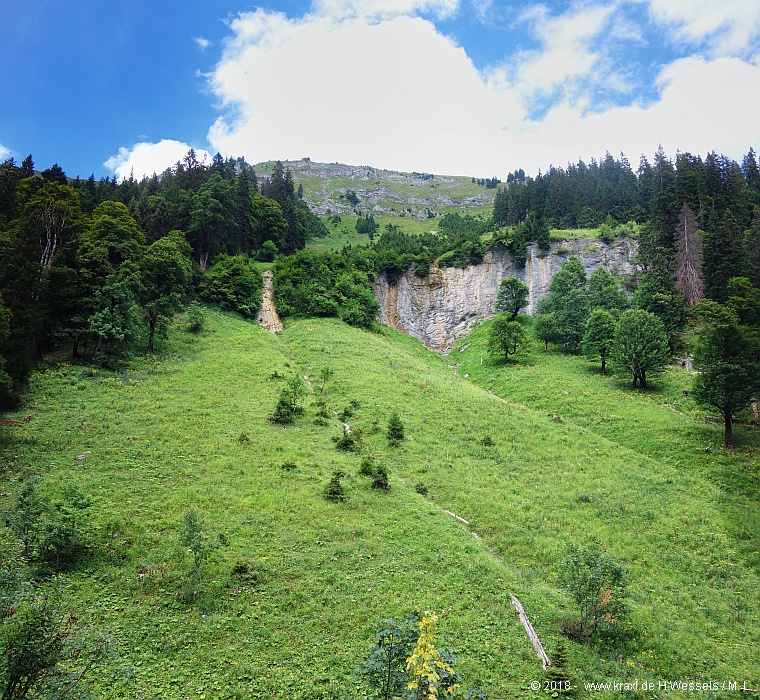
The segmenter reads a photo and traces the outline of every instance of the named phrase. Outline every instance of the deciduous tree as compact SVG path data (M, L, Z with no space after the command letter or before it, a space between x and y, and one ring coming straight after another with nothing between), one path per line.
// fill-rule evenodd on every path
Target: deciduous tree
M600 308L593 310L587 322L583 342L583 352L591 361L599 357L601 361L601 374L606 374L606 364L608 355L614 339L616 326L615 320L611 313Z
M496 302L496 310L506 312L510 314L509 321L515 321L520 310L527 306L530 292L529 287L516 276L509 276L501 280Z
M515 354L521 350L526 341L526 332L522 325L517 321L511 321L507 314L500 314L493 319L488 336L488 347L490 352L494 354L503 354L507 362L510 355Z
M668 341L662 321L652 313L639 309L630 309L623 313L618 321L610 353L612 361L619 367L632 373L632 387L647 388L647 375L652 375L664 369L670 358Z

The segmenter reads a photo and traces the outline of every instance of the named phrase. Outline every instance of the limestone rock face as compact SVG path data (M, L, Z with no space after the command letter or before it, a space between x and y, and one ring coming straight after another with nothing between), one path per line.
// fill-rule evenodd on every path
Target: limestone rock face
M494 314L497 294L501 280L510 275L518 277L528 285L530 293L527 311L532 315L539 300L547 294L552 277L571 256L579 257L589 277L599 265L613 273L629 274L636 271L632 261L637 245L632 239L624 239L608 245L596 240L579 239L553 245L549 252L541 257L537 245L530 246L526 265L523 269L515 266L508 251L502 248L486 254L481 264L464 268L439 268L432 264L429 274L423 278L416 276L413 268L409 269L392 285L383 274L376 282L374 292L381 305L379 322L416 337L429 347L444 350L449 349L456 339L467 333L478 320Z

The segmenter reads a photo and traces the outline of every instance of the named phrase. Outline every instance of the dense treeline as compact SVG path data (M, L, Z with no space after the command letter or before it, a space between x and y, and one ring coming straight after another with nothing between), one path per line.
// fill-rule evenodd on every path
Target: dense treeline
M149 353L153 350L154 339L185 301L196 296L251 316L256 314L261 297L261 276L250 263L251 259L272 260L277 253L290 254L302 249L309 238L327 233L295 191L291 172L277 162L271 177L259 183L254 170L242 159L225 159L217 154L210 163L200 162L192 148L180 163L160 174L138 181L131 177L122 180L69 178L58 165L37 173L30 155L18 166L12 158L0 164L0 400L6 400L18 389L33 362L54 346L69 342L74 356L88 355L106 361L138 335L145 335Z
M711 216L722 216L730 209L741 226L748 226L754 207L760 205L760 172L755 152L751 148L740 164L714 152L703 158L687 153L678 153L674 162L659 148L652 163L645 157L641 158L638 169L634 171L625 156L615 159L608 152L602 161L591 160L590 164L580 161L565 168L550 167L546 173L539 173L535 178L526 176L521 169L507 178L507 186L500 189L495 199L494 222L501 226L515 226L532 211L551 227L559 229L597 227L610 216L619 223L631 220L641 223L647 222L657 213L667 209L676 213L685 202L696 215L703 229Z
M659 148L652 164L643 156L636 174L624 156L615 161L609 154L599 163L569 165L567 169L553 168L533 179L516 172L494 198L494 225L506 227L494 237L509 245L518 262L526 256L526 241L534 240L546 246L548 227L598 226L603 236L621 229L624 221L640 223L638 262L643 268L636 291L638 307L660 316L673 347L687 319L687 310L705 297L724 304L728 300L730 279L745 278L752 288L760 288L760 172L755 152L751 148L740 164L712 153L705 158L679 152L673 162Z

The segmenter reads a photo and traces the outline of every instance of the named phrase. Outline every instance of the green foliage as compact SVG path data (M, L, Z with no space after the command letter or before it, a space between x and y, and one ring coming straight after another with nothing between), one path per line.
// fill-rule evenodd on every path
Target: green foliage
M601 373L606 375L606 361L614 339L616 326L615 320L611 313L601 308L597 308L591 314L588 319L583 340L583 352L590 360L601 359Z
M379 226L370 212L359 218L356 223L356 233L369 235L371 241L374 237L374 233L379 229Z
M224 239L235 226L233 213L234 209L233 193L229 182L223 179L220 174L215 173L197 190L189 194L189 218L188 235L202 270L206 270L212 257L222 248Z
M195 510L191 510L186 513L178 529L178 557L183 568L182 577L182 584L180 594L183 600L187 601L199 598L202 591L203 568L220 544L220 540L211 540L204 531L204 522Z
M193 300L188 307L187 316L187 323L186 327L188 331L195 334L199 334L204 330L207 320L207 315L205 310L197 300Z
M304 250L293 256L278 259L274 268L274 291L275 301L279 314L284 317L301 315L320 316L337 316L351 325L366 328L372 327L379 306L372 293L373 274L371 261L361 252L348 249L339 254L315 254Z
M123 556L109 560L99 552L62 575L80 620L92 617L129 645L130 676L113 679L105 668L92 669L88 683L99 698L137 697L144 688L168 688L193 679L193 692L214 686L243 697L361 696L350 671L362 660L369 636L357 621L402 616L409 604L426 605L432 589L438 607L448 610L445 635L463 646L461 668L476 669L480 685L495 699L528 692L524 680L541 676L540 667L503 594L517 589L542 638L567 611L554 577L563 547L555 533L585 528L627 564L646 560L629 585L632 624L648 633L627 641L616 626L599 630L599 642L572 647L573 670L578 678L636 678L643 656L654 678L692 674L696 648L708 663L704 672L727 677L759 667L753 656L736 656L734 644L753 649L758 607L754 572L759 513L751 478L758 438L755 430L737 425L737 453L716 449L722 434L681 391L690 388L691 376L679 366L666 370L656 392L628 392L592 372L582 359L532 348L525 361L507 368L486 353L487 322L464 341L472 346L445 359L389 328L369 335L329 319L292 320L281 336L268 335L233 315L209 309L209 332L191 340L176 326L169 329L168 358L134 357L124 369L145 380L121 382L120 374L51 363L35 371L25 407L6 415L4 465L17 455L44 470L47 486L72 480L97 498L91 518L100 525L119 519L117 543ZM369 480L343 480L350 507L329 504L320 493L335 469L356 474L362 454L336 452L328 431L304 424L286 432L260 418L272 410L279 389L296 366L315 376L328 364L340 380L329 384L330 403L340 410L352 397L362 402L357 428L381 416L381 432L364 431L366 447L395 474L392 491L370 493ZM178 599L180 568L167 566L167 542L190 506L189 497L210 526L217 521L230 528L230 546L204 565L202 600L186 607ZM475 488L477 492L477 529L486 544L510 556L496 558L442 515L439 505L468 517ZM410 440L386 456L385 425L392 409L401 411ZM235 562L266 562L267 575L254 582L229 577ZM435 501L420 497L413 487L424 481ZM87 448L94 453L80 466L72 458ZM477 440L489 433L498 446L486 449ZM290 670L271 675L257 670L270 665ZM304 626L294 611L304 611L315 624ZM329 603L338 596L351 602L344 610ZM563 417L559 425L545 419L554 409ZM235 439L244 430L252 440L243 447ZM324 629L341 642L324 646ZM213 662L221 657L239 660L238 666ZM282 463L297 463L296 472L284 473ZM12 493L16 493L7 476L0 490ZM738 554L726 561L727 546ZM458 374L446 366L456 359ZM719 634L731 622L731 635Z
M24 557L28 562L31 558L36 546L43 516L46 512L47 504L37 491L38 476L32 471L26 470L16 479L17 489L15 498L11 506L4 512L5 525L16 535L23 547Z
M53 566L56 572L76 562L85 550L84 535L89 525L89 513L94 501L73 484L68 484L60 495L52 499L50 506L46 510L45 517L41 524L38 543L40 559Z
M642 389L647 389L647 374L651 375L661 372L671 359L667 336L662 322L655 314L639 309L630 309L622 314L617 324L613 341L610 350L610 357L616 366L632 374L632 387L639 385Z
M389 477L387 469L384 464L380 463L370 454L363 456L358 474L372 478L371 488L389 490Z
M614 557L604 550L598 541L594 541L585 546L572 542L565 551L560 570L559 581L572 600L578 617L575 624L566 625L565 631L581 639L595 634L601 621L611 624L616 622L622 610L620 603L625 591L624 570Z
M0 294L0 406L7 402L11 395L13 390L13 384L12 379L9 374L5 371L7 347L6 343L10 334L10 323L11 313L3 304L2 296Z
M611 313L616 314L628 308L629 304L627 297L620 289L616 279L613 275L600 266L595 269L587 283L588 303L590 310L603 309Z
M727 307L710 300L701 300L694 309L694 315L698 323L697 345L694 354L695 369L700 373L694 379L693 392L695 400L719 410L724 420L724 448L734 449L733 438L732 415L748 404L750 398L760 392L760 339L751 305L746 303L747 297L732 296L734 304ZM748 316L749 324L741 324L737 308ZM754 288L748 287L749 299ZM731 289L738 289L736 284Z
M488 343L489 353L504 355L506 361L508 361L510 355L516 354L522 350L527 341L527 334L522 324L517 321L510 321L508 314L500 314L494 318L489 330Z
M404 425L397 411L393 411L388 421L387 433L386 433L389 446L396 447L403 443L405 436L405 430Z
M254 318L259 310L262 300L262 288L263 280L261 275L255 267L243 256L235 256L219 255L212 267L205 272L201 286L201 295L206 301L218 304L222 309L236 312L247 318Z
M104 365L111 356L118 354L130 340L136 336L139 328L138 321L139 308L137 303L142 287L138 267L130 262L125 262L116 270L107 276L102 287L95 292L94 303L94 311L89 321L90 332L97 338L96 352Z
M181 232L176 231L156 241L148 247L144 254L141 267L142 297L142 305L147 317L149 329L148 353L152 355L154 339L157 332L164 334L167 325L176 312L180 309L191 280L190 248Z
M393 700L403 695L407 689L408 679L406 663L414 648L418 636L417 627L419 615L412 613L402 620L391 618L383 619L373 625L373 640L370 646L368 655L359 667L359 672L375 698L382 700Z
M513 276L509 276L501 280L496 302L496 310L510 313L510 321L515 321L520 310L527 306L529 297L529 287L517 277Z
M374 472L372 476L373 479L371 484L372 488L386 490L390 489L389 482L389 477L387 469L384 464L380 463L375 465Z
M275 243L271 240L266 240L262 245L260 251L258 255L258 260L266 262L271 262L274 260L277 253L277 248Z
M546 689L552 696L569 697L575 694L576 687L573 682L569 667L569 657L566 643L563 639L559 639L556 644L554 651L551 657L551 665L546 669L545 676L545 680L548 687Z
M327 500L333 502L344 502L347 497L341 481L345 475L342 471L337 470L333 472L331 479L325 488L324 495Z
M561 339L561 333L554 314L550 313L542 313L534 315L533 332L536 338L540 340L544 343L544 352L548 352L548 344L556 342Z
M319 376L321 383L319 390L321 395L324 393L328 382L331 380L334 375L334 370L329 367L324 367L320 369Z
M0 689L4 700L14 698L55 698L63 700L83 697L79 686L84 677L91 669L104 663L113 650L112 641L84 629L73 614L65 610L61 596L57 590L48 590L27 579L25 571L14 560L6 558L0 566Z
M359 450L360 446L360 440L356 432L344 426L340 435L332 437L338 451L349 452L355 452Z
M576 258L570 258L553 277L549 289L549 295L540 301L539 308L542 313L552 313L556 321L563 343L570 351L575 353L580 349L589 313L589 296L585 271L580 261Z
M270 421L281 425L292 424L296 416L302 415L304 411L302 403L307 393L307 389L300 376L295 375L290 378L287 385L281 391L274 412L269 418Z
M455 659L450 649L436 649L434 645L434 632L438 617L430 612L411 613L404 619L386 618L373 625L373 638L368 655L359 667L358 671L373 697L379 700L393 700L400 698L407 700L434 700L440 697L453 697L458 690L459 677L453 667Z
M674 281L668 272L660 268L653 268L646 271L634 293L632 301L633 307L654 313L662 322L672 351L679 345L679 335L684 325L687 315L687 305L682 295L676 291Z

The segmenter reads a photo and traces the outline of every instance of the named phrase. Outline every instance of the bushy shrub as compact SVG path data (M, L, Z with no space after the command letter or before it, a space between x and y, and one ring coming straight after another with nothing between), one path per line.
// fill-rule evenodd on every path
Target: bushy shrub
M262 300L262 288L263 280L261 275L244 256L233 256L221 255L216 258L213 266L205 272L201 285L201 295L206 301L218 304L221 309L236 312L247 318L254 318L259 310Z
M621 600L625 589L623 568L612 555L602 549L599 541L594 541L584 547L573 542L566 550L560 569L560 582L575 604L577 618L566 621L563 626L565 632L572 636L583 638L589 637L595 634L601 622L612 623L616 622L622 612Z
M271 422L282 425L287 425L292 424L296 416L303 414L302 402L307 390L303 382L299 376L296 375L291 378L286 386L281 391L274 412L269 418Z
M334 471L330 481L326 487L324 493L326 500L334 502L342 502L346 500L345 490L341 482L341 480L344 476L343 472L337 470Z
M187 323L186 327L189 332L196 334L203 332L206 322L206 313L204 309L197 301L192 301L188 308L187 315Z
M333 441L334 441L338 450L346 452L354 452L358 450L360 446L360 440L356 431L352 431L344 426L343 430L341 434L333 437Z
M404 425L398 413L395 410L390 416L388 424L387 437L389 445L393 447L399 446L403 441L405 436Z

